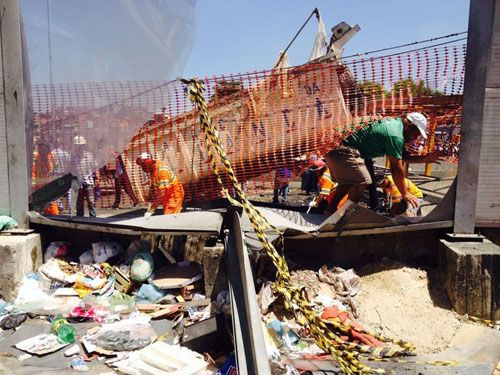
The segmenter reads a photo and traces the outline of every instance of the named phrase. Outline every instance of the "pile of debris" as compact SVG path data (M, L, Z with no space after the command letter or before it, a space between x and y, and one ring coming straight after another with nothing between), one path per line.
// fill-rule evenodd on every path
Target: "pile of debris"
M52 242L44 252L44 263L36 272L25 275L16 299L8 302L0 299L0 355L15 356L24 364L36 366L52 354L65 353L53 357L53 366L60 367L62 358L66 357L65 366L81 371L88 371L93 367L107 365L119 373L138 374L164 373L175 369L181 375L200 374L216 374L226 361L230 362L231 347L217 354L216 360L181 345L197 331L196 325L214 319L230 319L229 295L227 291L221 291L214 301L204 295L203 268L200 264L192 262L176 262L172 256L166 257L151 251L151 242L142 239L131 242L126 249L116 242L107 241L93 243L91 248L78 256L72 253L72 244L64 242ZM185 331L194 326L189 335Z
M476 354L500 342L499 325L495 326L496 332L480 325L473 326L463 317L454 312L436 270L422 270L385 258L380 262L373 263L359 269L358 274L354 270L323 266L318 271L308 270L297 270L290 272L294 286L305 289L308 303L314 306L316 313L323 319L346 324L355 328L361 328L364 333L354 329L342 334L341 339L347 342L373 348L375 352L382 350L396 348L391 342L383 341L380 337L399 339L417 345L412 355L418 355L398 365L397 359L391 364L378 362L370 366L418 373L416 366L424 366L424 361L449 363L451 370L447 372L438 367L426 368L426 373L454 373L459 370L468 373L467 366L484 366L486 372L500 360L500 350L479 359ZM264 282L258 295L268 356L272 361L273 373L288 374L342 373L337 363L316 344L307 329L297 323L296 317L283 307L283 300L275 291L272 282ZM473 329L488 340L457 339Z

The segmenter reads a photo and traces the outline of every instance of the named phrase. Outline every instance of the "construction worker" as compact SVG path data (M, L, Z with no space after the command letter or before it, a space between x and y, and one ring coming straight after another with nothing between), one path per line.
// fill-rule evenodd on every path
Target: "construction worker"
M394 217L398 216L413 217L419 216L419 208L423 200L423 196L422 192L413 182L406 178L404 178L406 189L417 198L417 207L407 205L406 201L402 200L402 196L391 175L389 175L382 179L380 185L384 192L384 198L389 208L389 216Z
M144 216L149 217L154 214L156 207L163 205L164 214L171 214L180 213L184 196L184 190L182 184L169 167L159 160L154 160L149 153L144 152L136 159L136 163L150 176L150 188L148 196L149 206Z
M391 172L394 182L401 193L402 199L410 206L415 208L418 204L417 198L407 190L404 180L405 176L405 170L403 166L403 161L410 163L439 163L442 158L439 152L430 153L426 155L409 155L406 151L404 145L421 137L426 139L427 121L426 117L420 113L414 112L400 118L388 118L377 121L357 131L342 141L339 146L327 153L325 157L333 178L337 182L338 186L330 203L323 213L329 215L334 213L341 199L348 193L348 199L357 204L362 197L367 185L371 184L372 180L365 163L365 159L372 159L386 155L390 163Z
M331 201L336 189L337 185L333 180L332 182L331 174L329 169L324 161L320 159L315 160L309 170L317 176L320 191L316 199L310 202L310 207L318 207L322 212L328 205ZM347 193L338 205L340 208L347 200Z

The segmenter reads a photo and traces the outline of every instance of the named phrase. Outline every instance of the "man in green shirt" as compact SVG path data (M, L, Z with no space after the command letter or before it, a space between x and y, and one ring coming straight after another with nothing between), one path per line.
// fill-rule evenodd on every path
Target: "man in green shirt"
M403 200L413 207L417 206L417 198L407 190L404 182L405 172L402 162L415 163L438 163L441 159L439 153L432 153L422 156L409 155L404 148L404 144L415 140L420 137L426 139L427 119L421 113L413 112L401 118L391 118L383 119L357 131L343 141L339 146L327 153L325 157L333 178L337 181L338 186L329 206L325 209L324 214L332 214L346 193L351 201L358 203L362 196L367 185L372 182L370 175L366 167L364 159L371 159L386 155L390 163L390 167L394 182L401 193Z

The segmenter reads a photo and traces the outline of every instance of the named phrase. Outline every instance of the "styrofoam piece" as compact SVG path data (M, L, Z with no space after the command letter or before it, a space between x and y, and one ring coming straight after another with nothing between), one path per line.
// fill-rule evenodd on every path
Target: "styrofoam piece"
M64 352L64 356L67 357L69 357L80 353L80 349L78 345L76 344L75 344Z
M126 360L115 363L115 365L120 372L132 375L195 375L207 368L208 363L203 360L198 358L197 353L185 348L160 342L156 342L137 352Z

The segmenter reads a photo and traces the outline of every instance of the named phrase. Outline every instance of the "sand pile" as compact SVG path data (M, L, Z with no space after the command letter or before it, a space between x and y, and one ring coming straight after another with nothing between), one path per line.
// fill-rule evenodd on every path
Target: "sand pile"
M417 347L416 351L420 353L433 353L441 351L446 347L462 324L458 315L452 311L451 305L439 278L437 269L428 271L412 268L396 262L383 261L365 267L356 271L361 277L361 294L355 297L358 307L359 317L357 321L365 328L393 338L399 338L413 343Z

